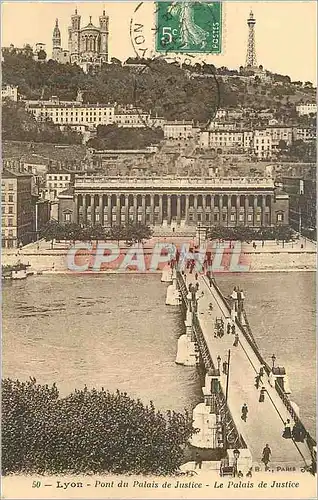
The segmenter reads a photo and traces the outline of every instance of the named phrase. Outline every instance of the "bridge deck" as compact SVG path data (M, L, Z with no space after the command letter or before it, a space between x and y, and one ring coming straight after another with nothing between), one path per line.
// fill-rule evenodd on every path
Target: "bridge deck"
M271 464L301 467L305 465L304 458L309 466L311 462L310 451L305 443L296 443L291 439L286 439L281 436L284 430L284 422L289 418L293 426L293 420L275 389L268 383L268 377L265 372L260 387L264 386L266 390L264 403L259 402L259 392L255 386L255 377L259 372L261 365L256 355L243 334L236 325L236 330L239 334L239 343L238 347L233 347L234 335L225 333L222 338L214 338L215 319L223 317L226 326L225 318L229 318L230 314L223 300L214 287L210 288L206 277L201 276L198 280L200 286L199 293L204 290L204 296L198 300L198 319L215 366L217 366L217 356L221 356L221 373L222 371L222 363L227 360L228 350L231 349L228 401L228 405L236 424L238 430L244 439L252 455L253 463L260 463L264 446L268 444L272 451ZM246 423L241 418L241 408L245 402L248 407L248 414ZM220 380L223 391L226 392L226 375L222 373ZM187 273L187 284L195 281L194 275ZM209 312L209 305L212 301L213 311Z

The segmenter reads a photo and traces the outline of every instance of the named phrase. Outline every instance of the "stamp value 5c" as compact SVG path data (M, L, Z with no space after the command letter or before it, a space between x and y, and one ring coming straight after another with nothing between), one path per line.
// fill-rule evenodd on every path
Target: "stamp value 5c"
M203 1L199 1L157 2L156 51L160 52L201 53L220 54L222 50L222 2L209 2Z

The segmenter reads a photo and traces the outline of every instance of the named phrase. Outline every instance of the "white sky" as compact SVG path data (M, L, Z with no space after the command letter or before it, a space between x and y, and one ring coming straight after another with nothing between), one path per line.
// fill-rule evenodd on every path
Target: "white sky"
M245 64L247 35L248 31L246 21L251 8L256 20L256 47L258 64L262 64L266 69L283 74L289 74L293 80L311 81L316 84L317 62L316 35L317 9L315 1L276 1L257 1L251 2L231 1L225 2L224 53L219 56L210 56L208 60L218 66L226 66L233 69ZM70 17L76 5L82 17L82 27L89 22L89 15L92 15L92 22L98 26L98 17L104 7L110 18L109 56L123 60L134 55L129 32L130 20L137 3L130 1L125 2L93 2L89 3L73 2L2 2L2 47L13 43L17 48L26 43L33 45L37 42L46 43L48 55L51 58L52 44L52 33L56 18L59 19L63 48L67 48L67 28L70 23ZM149 25L153 18L149 15ZM148 9L145 5L140 9Z

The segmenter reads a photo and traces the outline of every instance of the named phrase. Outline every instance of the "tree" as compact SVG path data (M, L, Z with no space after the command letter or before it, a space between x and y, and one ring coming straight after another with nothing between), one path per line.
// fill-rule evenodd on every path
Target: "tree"
M2 381L2 469L4 474L17 473L57 474L61 473L78 474L98 473L137 474L171 474L177 471L183 460L183 449L194 432L192 425L192 419L188 413L167 412L166 415L156 410L152 402L147 406L140 401L131 398L125 393L120 392L112 393L104 390L88 389L77 390L64 398L59 398L59 392L54 383L52 387L37 384L35 379L31 377L30 381L23 382L6 379Z
M64 238L65 232L65 231L62 225L60 224L55 220L51 220L41 229L40 233L40 237L45 239L45 241L51 241L51 248L53 249L54 240L59 240Z

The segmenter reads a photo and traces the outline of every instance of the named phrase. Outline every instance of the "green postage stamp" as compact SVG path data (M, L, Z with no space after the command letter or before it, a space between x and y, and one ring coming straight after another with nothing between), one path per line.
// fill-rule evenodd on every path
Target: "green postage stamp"
M159 52L202 53L220 54L222 50L222 2L214 2L198 1L194 2L181 1L177 2L157 2L156 49Z

